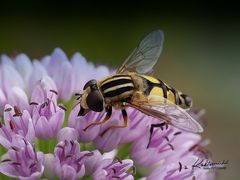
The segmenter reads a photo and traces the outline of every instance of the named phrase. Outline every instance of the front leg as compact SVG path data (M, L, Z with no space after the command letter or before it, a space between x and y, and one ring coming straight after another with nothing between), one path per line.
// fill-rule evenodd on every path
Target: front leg
M102 136L109 130L113 128L124 128L128 126L128 118L127 113L125 109L122 109L122 113L124 122L124 125L113 125L109 127L105 130L104 129L103 134L102 132L100 136Z
M105 117L102 121L96 122L90 124L86 127L82 130L85 131L92 126L99 125L100 125L108 121L110 118L112 114L112 107L107 107L109 108L106 108L107 113Z

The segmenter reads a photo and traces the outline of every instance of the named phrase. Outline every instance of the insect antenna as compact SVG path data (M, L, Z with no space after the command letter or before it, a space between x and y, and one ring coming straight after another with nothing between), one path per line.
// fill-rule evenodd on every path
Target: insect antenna
M77 96L76 100L80 100L80 98L81 98L83 94L77 93L75 93L76 98Z
M79 106L80 102L79 100L80 100L83 94L77 93L75 93L76 98L77 96L76 101L78 101L79 101L79 102L78 102L75 104L74 104L72 109L74 109L78 104Z

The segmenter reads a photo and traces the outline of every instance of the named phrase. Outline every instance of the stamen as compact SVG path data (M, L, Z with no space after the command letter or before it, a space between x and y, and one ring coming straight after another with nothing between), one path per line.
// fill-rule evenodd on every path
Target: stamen
M162 136L168 141L169 143L169 138L167 136Z
M35 145L33 146L34 156L35 160L38 161L38 159Z
M192 146L189 150L189 151L193 151L194 149L198 147L198 144L196 144Z
M31 102L28 104L33 105L37 105L39 104L35 102Z
M169 143L168 145L169 145L172 150L174 150L174 149L173 145Z
M13 162L10 164L20 166L22 164L19 162Z
M80 162L83 158L94 155L94 153L92 152L88 153L87 153L82 156L76 160L76 162Z
M34 167L37 163L38 162L33 162L29 167L30 169Z
M23 138L23 140L26 146L27 146L28 143L27 142L25 138Z
M91 153L86 153L85 156L93 156L94 154L94 152L89 152Z
M133 166L129 168L126 172L128 174L130 174L135 175L136 173L136 168L133 164Z
M50 99L48 97L47 100L45 103L45 104L47 107L50 103Z
M76 144L73 143L75 142L71 140L70 142L71 144L71 148L70 153L74 154L74 152L76 148Z
M49 91L55 94L58 95L58 92L54 90L51 90Z
M65 148L61 145L57 145L56 147L57 147L63 150Z
M122 160L118 157L116 155L115 159L121 164L122 164Z
M36 155L36 149L35 145L31 146L33 147L33 150Z
M114 178L120 179L120 177L118 176L111 176Z
M112 169L114 174L116 174L116 169L114 168L110 168Z
M16 124L12 121L14 120L10 120L9 124L12 131L16 126Z
M11 150L12 149L16 151L20 151L20 148L19 148L15 146L11 146Z
M182 165L179 161L179 171L180 173L182 169Z
M10 159L5 159L0 162L4 163L2 162L9 162L13 160Z
M181 134L183 132L179 131L175 133L172 135L176 136Z
M39 112L40 110L41 112L41 108L42 110L45 106L45 103L42 103L40 106Z
M163 132L163 126L160 126L160 128Z
M69 154L65 157L68 158L74 157L73 156L73 154Z
M19 107L18 106L14 106L14 110L15 114L13 115L14 117L17 116L22 116L22 113Z
M67 140L64 141L66 147L68 144L69 144Z
M192 180L196 180L196 177L194 176L193 175Z
M67 109L64 105L60 104L58 105L62 110L67 111Z
M12 110L12 108L8 108L3 111L8 112Z

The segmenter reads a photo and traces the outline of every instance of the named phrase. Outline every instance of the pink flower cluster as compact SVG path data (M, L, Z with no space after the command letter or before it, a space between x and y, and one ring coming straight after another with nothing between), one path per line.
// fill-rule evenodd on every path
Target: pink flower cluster
M95 126L83 131L86 126L95 121L99 121L104 117L104 113L89 112L85 117L78 117L79 105L71 109L67 109L58 102L71 103L75 93L81 92L84 85L89 79L100 79L110 74L110 70L104 66L95 66L87 61L81 54L77 53L69 60L63 51L57 47L51 55L38 60L31 60L24 54L20 54L15 57L1 56L0 75L0 113L3 120L0 124L0 144L8 151L1 156L0 172L9 177L30 180L45 178L55 178L73 180L90 176L93 180L109 180L116 179L129 180L134 179L135 170L138 176L148 180L175 179L215 179L214 171L202 169L195 169L191 167L198 158L209 158L204 148L205 144L200 135L181 131L173 127L167 126L154 130L152 139L147 149L150 125L160 121L131 108L127 109L129 117L129 127L122 129L110 129L103 137L99 135L110 126L123 122L121 113L114 110L110 121L100 126ZM37 144L38 140L49 141L56 138L55 151L44 154ZM130 144L131 149L124 160L114 157L123 150L119 146ZM81 150L82 145L91 143L96 149Z

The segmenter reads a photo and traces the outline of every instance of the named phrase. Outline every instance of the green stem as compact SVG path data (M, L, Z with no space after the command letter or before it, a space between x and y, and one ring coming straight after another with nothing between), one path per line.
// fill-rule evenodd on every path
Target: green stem
M124 159L129 158L129 156L131 149L131 143L127 143L129 144L124 144L120 146L119 145L117 157L121 158L119 159Z
M1 144L0 147L0 156L4 155L7 151Z
M45 153L53 153L55 147L57 143L57 142L56 138L51 138L53 139L45 140L37 139L36 142L37 142L36 145L37 143L37 148L41 151Z

